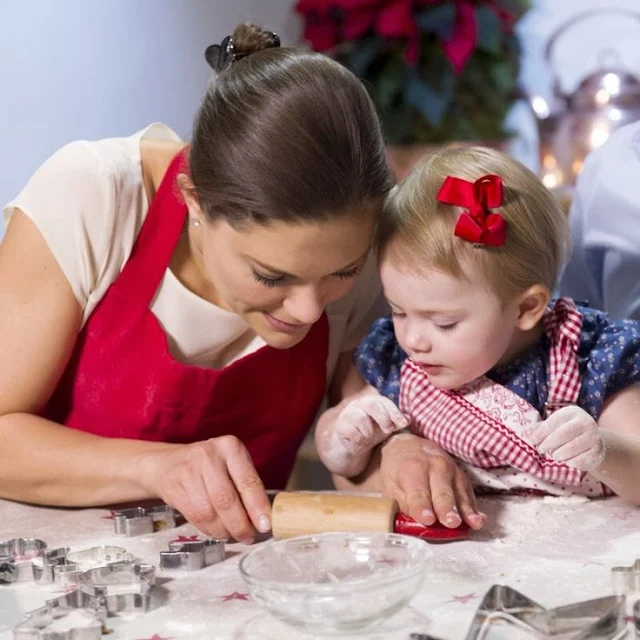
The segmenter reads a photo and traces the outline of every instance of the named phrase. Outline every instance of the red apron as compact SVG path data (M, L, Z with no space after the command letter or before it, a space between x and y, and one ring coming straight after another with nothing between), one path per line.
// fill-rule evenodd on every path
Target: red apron
M59 384L41 415L75 429L102 436L179 443L190 443L224 435L235 435L246 445L266 487L275 489L284 488L291 471L296 453L314 418L325 392L329 331L326 315L322 315L302 341L292 348L281 350L266 346L219 370L179 363L169 352L167 337L149 307L167 269L186 220L187 210L175 183L176 176L185 164L180 154L173 160L154 198L130 257L119 276L97 306L79 335L73 355Z

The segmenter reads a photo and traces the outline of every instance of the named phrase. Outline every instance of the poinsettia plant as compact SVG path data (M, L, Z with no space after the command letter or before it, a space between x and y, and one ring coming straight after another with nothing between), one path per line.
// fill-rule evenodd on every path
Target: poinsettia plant
M304 18L304 36L314 50L330 54L350 68L364 80L380 112L389 141L398 144L431 143L475 140L487 141L504 139L508 134L504 124L506 114L516 98L521 48L513 27L530 6L530 0L298 0L296 9Z

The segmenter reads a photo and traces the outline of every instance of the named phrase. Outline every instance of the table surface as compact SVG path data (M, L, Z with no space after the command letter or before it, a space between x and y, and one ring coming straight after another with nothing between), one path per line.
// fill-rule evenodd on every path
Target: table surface
M508 584L544 606L553 607L611 594L610 570L614 565L631 565L640 555L640 510L613 498L590 502L578 497L481 498L480 507L490 516L486 530L465 541L432 546L424 585L408 607L364 637L407 640L411 632L423 632L446 640L463 639L483 595L494 583ZM161 571L148 614L123 618L108 618L109 640L246 639L310 639L308 634L300 633L271 618L250 596L239 572L237 563L247 547L228 544L226 561L199 571L164 579ZM50 548L68 546L74 551L105 544L123 546L143 561L157 565L160 551L178 537L198 534L191 524L141 537L128 538L114 534L112 513L105 509L53 509L0 501L0 540L22 537L43 538ZM26 614L61 593L59 586L26 582L0 586L0 640L12 639L12 629Z

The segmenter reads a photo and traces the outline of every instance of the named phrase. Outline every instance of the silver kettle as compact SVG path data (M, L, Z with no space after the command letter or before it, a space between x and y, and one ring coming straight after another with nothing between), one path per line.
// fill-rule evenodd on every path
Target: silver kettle
M610 48L600 53L600 68L583 79L573 93L567 94L561 90L557 75L554 74L553 98L550 103L540 96L533 96L529 99L537 122L540 158L540 175L544 184L551 189L571 188L582 168L584 160L588 153L606 141L613 131L640 118L640 81L636 75L622 68L618 54ZM548 66L552 68L551 56L556 42L570 27L596 14L624 14L631 17L640 24L640 13L619 8L603 8L585 12L565 22L551 36L545 49L545 59Z

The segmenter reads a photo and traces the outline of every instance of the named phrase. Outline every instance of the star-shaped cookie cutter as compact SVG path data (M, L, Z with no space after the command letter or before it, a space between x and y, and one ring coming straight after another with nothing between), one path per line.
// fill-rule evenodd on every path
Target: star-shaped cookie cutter
M485 595L476 613L465 640L479 640L489 637L496 624L502 623L506 627L528 631L542 638L561 638L565 640L614 638L626 630L625 611L625 597L617 595L610 596L572 604L548 610L509 586L502 585L493 585Z
M42 555L47 547L47 543L41 539L29 538L17 538L0 542L0 584L16 582L20 582L32 579L33 575L32 566L32 560Z
M78 589L54 599L48 600L44 606L29 613L24 621L16 626L13 631L14 640L101 640L104 628L104 622L106 618L106 611L93 598L82 591ZM70 616L75 612L85 616L81 626L71 626L65 629L58 626L63 618Z
M97 640L101 638L106 618L123 614L143 613L148 610L151 590L155 582L155 569L152 565L136 564L129 562L119 562L91 569L78 574L74 590L58 598L46 602L45 606L30 612L25 620L14 628L14 640ZM64 631L51 627L60 624L60 620L74 612L84 613L86 617L80 626L69 626Z
M160 551L160 567L164 570L175 570L192 571L199 570L207 566L223 561L225 558L225 541L216 539L206 539L195 541L176 541L169 543L169 551Z
M627 595L627 594L640 593L640 559L635 561L633 565L627 566L616 566L612 568L611 573L612 589L614 594Z
M149 534L176 526L176 520L182 516L174 509L167 505L160 505L152 508L135 507L114 512L114 526L116 534L122 534L128 537Z

